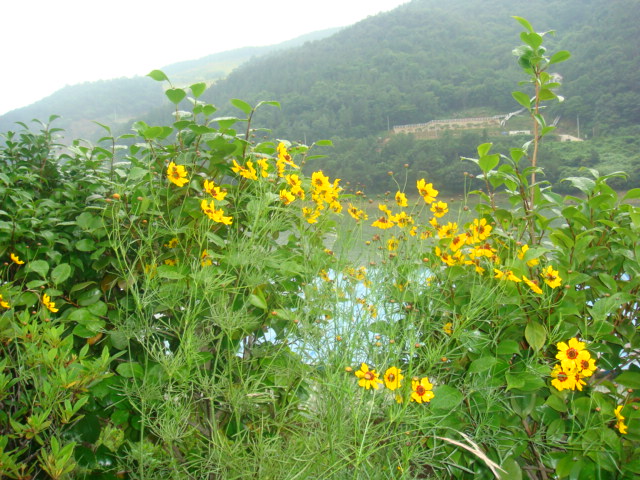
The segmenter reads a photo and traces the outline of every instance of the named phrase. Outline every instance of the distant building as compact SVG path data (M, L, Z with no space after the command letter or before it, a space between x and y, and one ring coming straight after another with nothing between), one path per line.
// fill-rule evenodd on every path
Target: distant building
M507 133L511 136L518 135L531 135L531 131L529 130L512 130Z
M559 140L562 142L575 142L577 141L580 142L584 140L582 139L571 135L565 134L560 134L559 136Z
M415 134L423 137L432 138L437 138L440 132L446 130L456 130L477 129L491 127L500 126L501 122L507 115L499 115L484 117L476 117L452 119L433 120L427 123L413 124L393 126L392 133L397 134L403 133L408 134Z

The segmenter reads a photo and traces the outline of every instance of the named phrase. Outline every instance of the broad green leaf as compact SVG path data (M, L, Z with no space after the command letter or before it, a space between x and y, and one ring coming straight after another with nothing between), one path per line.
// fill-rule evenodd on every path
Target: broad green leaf
M478 164L481 169L485 174L492 170L498 165L499 161L499 154L493 154L491 155L483 156L478 160Z
M525 337L527 341L532 348L537 351L541 349L545 345L546 337L546 332L543 326L538 322L532 319L527 325L525 329Z
M468 369L468 373L479 373L491 369L497 362L497 357L484 356L486 357L481 357L473 361L470 365Z
M70 265L66 263L58 264L54 269L51 274L51 281L56 285L61 283L68 279L71 273L71 269Z
M555 99L557 97L555 93L549 89L545 88L544 88L539 91L539 96L538 98L542 101L546 101Z
M482 157L486 156L489 152L492 146L492 143L483 143L477 147L478 157Z
M552 55L549 61L549 64L553 64L563 62L570 58L571 56L570 52L563 50L561 50Z
M501 466L503 471L500 474L500 480L522 480L522 471L517 461L513 457L509 457L504 460Z
M267 310L268 306L264 298L255 294L250 294L249 297L249 303L254 306L263 310Z
M500 342L497 347L496 352L499 355L511 355L520 353L520 349L519 344L515 340L511 340L507 339Z
M142 367L139 363L135 362L129 362L120 364L116 368L116 372L123 377L128 378L134 378L139 379L144 376L144 371Z
M438 386L434 391L434 397L430 404L432 409L450 411L456 408L462 401L464 397L462 393L454 387L447 385Z
M175 280L179 280L185 278L184 274L177 270L175 266L162 265L157 268L157 273L160 278L163 278Z
M534 30L529 22L525 19L521 17L517 16L513 16L512 18L513 18L521 24L528 32L533 33L534 33Z
M27 264L26 271L32 271L38 273L41 277L45 278L49 269L49 265L46 261L42 260L35 260Z
M95 243L93 239L86 238L81 240L76 243L76 249L83 252L89 252L94 250L95 248Z
M535 50L542 44L543 40L542 36L537 33L533 32L522 32L520 35L521 40Z
M640 372L634 371L624 371L614 379L618 383L619 383L628 388L636 389L640 389Z
M247 115L250 115L252 111L252 106L247 103L241 100L237 99L232 99L231 98L230 103L237 108Z
M165 94L173 104L178 104L186 97L186 93L183 89L177 88L171 88L167 90L166 89Z
M157 81L169 81L169 80L165 73L160 70L153 70L153 71L146 75Z
M531 109L531 101L529 96L522 92L518 91L513 91L512 94L513 98L521 105L527 109Z
M633 188L626 192L626 193L622 199L622 201L640 198L640 188Z
M199 97L203 94L206 89L206 83L202 82L191 85L190 88L195 98Z
M316 146L333 146L333 142L330 140L321 140L314 142Z

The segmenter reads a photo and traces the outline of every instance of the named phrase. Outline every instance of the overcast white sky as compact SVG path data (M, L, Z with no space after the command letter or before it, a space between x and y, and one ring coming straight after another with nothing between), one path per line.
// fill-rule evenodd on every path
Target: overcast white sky
M275 44L316 30L349 25L382 11L388 11L409 0L402 0L200 0L2 0L0 7L0 114L32 103L65 86L88 81L146 74L150 71L178 61L198 58L211 54L245 46L258 46Z

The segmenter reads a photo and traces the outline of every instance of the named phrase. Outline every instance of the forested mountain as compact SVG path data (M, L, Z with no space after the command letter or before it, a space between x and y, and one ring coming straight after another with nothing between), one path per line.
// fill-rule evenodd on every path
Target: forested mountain
M640 160L640 83L637 79L640 65L639 32L640 0L414 0L390 12L379 14L321 39L305 38L295 46L252 58L214 83L200 99L217 105L220 115L239 113L228 103L234 97L255 104L262 100L278 100L283 108L263 108L255 118L254 125L270 128L274 136L309 143L322 138L334 139L335 146L321 166L331 175L362 182L382 191L392 187L386 171L411 162L413 175L428 175L445 183L442 188L460 188L462 171L470 167L459 162L460 155L473 155L478 141L491 141L509 148L509 142L487 137L487 132L469 132L432 141L388 136L390 127L439 119L505 113L520 109L510 94L524 78L511 51L520 43L518 36L522 28L511 16L526 17L537 31L555 30L558 34L546 36L545 44L552 51L569 50L573 56L554 70L564 78L560 93L567 101L552 106L546 114L552 120L559 117L562 130L576 135L579 123L582 136L596 139L617 136L618 140L549 150L565 163L555 162L549 178L557 182L569 167L584 165L609 170L619 167L630 171L633 183L640 184L640 170L634 167ZM131 116L156 125L172 123L171 110L158 84L145 77L68 87L35 105L0 117L0 132L16 120L45 119L53 112L65 116L74 136L92 136L77 128L91 118L112 125L117 133L130 132ZM175 84L202 81L210 83L219 72L229 73L229 55L220 54L163 68ZM115 85L131 84L130 92L109 93ZM608 155L606 148L620 147L620 155ZM251 49L239 49L248 56Z
M105 132L92 121L98 121L124 131L129 129L131 123L149 112L161 108L166 110L168 103L159 84L147 77L135 77L88 82L64 87L53 94L28 106L14 110L0 116L0 132L16 128L15 121L28 122L34 118L45 120L54 114L62 116L55 125L66 130L68 139L79 138L96 139ZM175 85L180 86L203 81L210 84L229 74L234 68L253 58L302 45L307 42L327 37L340 29L334 28L310 33L275 45L260 47L246 47L214 54L198 59L179 62L162 68L170 77Z
M510 95L521 76L511 51L517 45L520 26L510 17L516 15L527 18L538 31L557 30L547 43L552 50L565 49L573 52L572 60L557 66L565 81L561 92L568 101L554 112L575 119L579 115L583 127L591 129L597 124L602 132L640 122L640 83L638 79L640 52L637 46L640 3L636 0L548 0L539 3L528 0L448 0L415 0L392 11L369 18L326 39L275 55L260 58L243 65L209 91L207 99L223 106L231 98L241 98L250 102L273 98L281 102L283 109L264 117L278 134L309 139L337 136L358 137L385 130L390 125L424 122L478 107L505 113L519 108Z

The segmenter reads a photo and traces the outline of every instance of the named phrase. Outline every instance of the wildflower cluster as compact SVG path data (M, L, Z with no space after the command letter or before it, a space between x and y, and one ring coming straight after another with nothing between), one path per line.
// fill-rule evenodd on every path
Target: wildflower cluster
M366 363L362 363L360 369L355 372L355 376L359 379L358 384L361 388L378 390L382 384L389 390L394 391L401 389L404 376L401 369L394 366L389 367L385 372L383 376L383 380L380 379L378 374L375 369L370 369ZM428 403L436 396L433 392L433 385L427 377L420 378L414 377L411 383L410 401L418 403ZM396 402L403 403L404 399L403 395L396 395Z
M557 344L558 352L556 357L560 362L555 365L551 374L553 378L552 385L560 391L567 389L581 391L586 384L584 378L592 376L596 369L595 360L591 356L590 352L586 350L585 343L577 340L577 338L571 338L568 343L560 342Z

